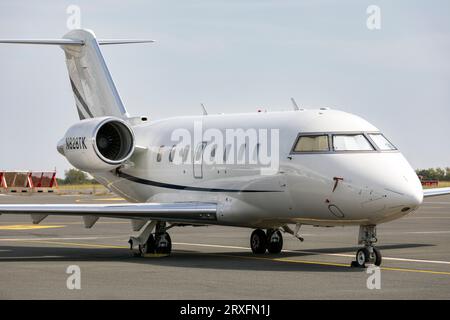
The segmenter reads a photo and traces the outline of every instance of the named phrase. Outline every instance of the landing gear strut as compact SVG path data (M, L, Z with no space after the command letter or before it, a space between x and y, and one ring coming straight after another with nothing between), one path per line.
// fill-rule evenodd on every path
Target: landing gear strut
M267 250L269 253L276 254L281 252L283 245L283 239L282 235L280 231L275 229L268 229L266 233L260 229L255 229L251 235L250 240L250 245L253 253L258 254L264 254Z
M359 249L356 254L356 260L352 262L351 267L359 267L366 268L366 263L375 265L380 267L382 260L381 251L373 246L377 241L376 234L376 225L361 225L359 231L359 235L358 244L364 245L364 247Z
M137 237L131 237L129 241L130 249L133 249L137 245L140 255L149 254L167 254L167 255L171 253L172 245L170 236L167 232L166 222L158 222L154 221L149 223L141 234ZM151 232L155 229L154 233Z

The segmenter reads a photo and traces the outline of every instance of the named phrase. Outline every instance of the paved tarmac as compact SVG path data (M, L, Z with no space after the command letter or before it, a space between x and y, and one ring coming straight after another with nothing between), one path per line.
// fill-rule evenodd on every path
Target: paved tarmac
M368 289L366 270L349 267L357 248L357 227L342 227L328 228L302 227L303 243L288 235L284 235L285 251L278 255L254 256L248 247L251 230L242 228L216 227L180 227L169 230L174 245L171 257L155 258L134 257L129 251L127 241L132 233L129 221L116 219L100 219L92 229L85 229L81 218L56 216L47 218L38 225L32 225L29 216L0 215L0 299L223 299L450 299L450 196L428 198L421 208L409 216L378 227L378 245L383 255L380 289ZM0 203L117 203L122 200L111 196L13 195L0 195ZM80 290L67 288L67 268L73 265L80 266Z

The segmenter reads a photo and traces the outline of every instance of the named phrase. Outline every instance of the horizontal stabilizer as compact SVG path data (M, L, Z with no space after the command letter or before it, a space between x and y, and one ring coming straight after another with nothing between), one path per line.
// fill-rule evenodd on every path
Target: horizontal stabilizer
M27 39L0 39L0 43L13 44L30 44L51 45L82 45L85 43L84 42L80 40L62 39L35 39L31 40Z
M80 46L85 44L84 40L61 39L0 39L0 43L11 44L28 44L51 45L76 45ZM97 40L98 44L101 45L126 44L149 43L155 42L154 40L144 39L106 39L104 40Z
M130 44L147 43L151 43L155 42L154 40L144 39L112 39L108 40L98 40L98 44L100 45L104 45L123 44Z
M74 95L75 103L80 120L97 117L113 116L120 118L129 118L128 113L123 104L104 59L99 46L104 45L125 44L148 43L154 42L154 40L142 39L97 39L95 35L91 30L83 29L73 29L59 39L0 39L0 44L21 44L44 45L53 45L58 46L63 49L69 76L70 84Z

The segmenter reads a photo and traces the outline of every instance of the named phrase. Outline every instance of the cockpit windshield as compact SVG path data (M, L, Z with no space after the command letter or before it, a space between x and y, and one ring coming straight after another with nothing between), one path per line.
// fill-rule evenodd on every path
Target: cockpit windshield
M391 151L398 149L380 133L354 132L345 133L341 132L337 133L323 132L325 133L300 133L292 149L292 153L317 153L350 152L370 152Z
M369 151L374 150L374 148L363 134L337 134L333 136L333 149L336 151Z
M379 149L383 151L390 150L396 150L396 147L390 142L380 133L371 133L367 135L370 137L370 138L376 145Z

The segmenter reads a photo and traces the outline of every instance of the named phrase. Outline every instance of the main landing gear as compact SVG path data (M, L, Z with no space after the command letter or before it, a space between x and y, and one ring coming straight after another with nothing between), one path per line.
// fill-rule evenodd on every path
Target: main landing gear
M352 262L351 266L364 268L366 267L366 263L375 265L380 267L382 260L381 251L372 245L377 242L376 233L376 225L370 225L366 226L361 224L359 231L359 235L358 244L362 244L365 246L359 249L356 254L356 260Z
M282 235L280 231L275 229L267 229L267 233L260 229L255 229L251 235L250 240L250 245L253 253L258 254L263 254L267 251L273 254L277 254L281 252L283 245L283 239Z
M131 237L129 241L131 251L137 245L140 255L151 254L162 254L167 255L171 254L172 244L170 236L167 232L166 222L158 222L154 221L149 223L141 234L137 237ZM155 229L154 233L151 232Z

